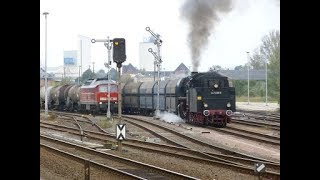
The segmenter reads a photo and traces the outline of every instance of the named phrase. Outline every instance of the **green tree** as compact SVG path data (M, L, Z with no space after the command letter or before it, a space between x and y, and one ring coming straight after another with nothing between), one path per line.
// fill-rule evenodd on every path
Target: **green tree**
M213 72L211 71L217 71L222 70L222 67L219 65L213 65L213 66L209 68L209 71Z
M145 68L141 68L143 69L138 70L138 73L142 74L140 75L145 75L146 73L146 72Z
M89 79L95 78L95 74L90 70L92 69L87 69L82 75L80 79L81 83L83 83L87 81Z
M107 77L107 75L103 69L100 70L95 74L97 78L102 78Z
M246 66L239 65L235 67L234 70L246 70Z
M62 78L62 80L57 84L60 85L68 85L73 84L72 78L70 77L66 77Z
M113 80L117 81L118 79L118 71L116 69L112 68L111 67L110 74L110 79Z
M268 35L264 36L262 40L262 44L260 48L260 54L263 59L263 60L268 62L268 89L270 89L270 96L275 97L278 101L279 105L280 103L280 31L278 30L273 30L275 31L271 31Z
M260 49L258 48L256 48L253 53L252 57L250 59L250 65L251 65L253 69L258 69L256 70L264 69L265 67L265 60L260 54Z

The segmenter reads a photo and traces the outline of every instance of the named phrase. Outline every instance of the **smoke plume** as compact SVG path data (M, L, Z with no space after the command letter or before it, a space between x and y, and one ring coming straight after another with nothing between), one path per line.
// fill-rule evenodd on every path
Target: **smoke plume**
M185 121L178 116L172 113L166 112L161 112L160 114L156 114L156 116L160 118L160 119L165 121L169 123L181 123Z
M214 29L216 24L220 20L217 13L224 12L229 12L231 9L232 0L186 0L180 10L181 12L181 17L185 19L189 23L189 28L188 41L191 52L192 59L193 71L198 71L201 55L201 51L207 46L208 42L208 38Z

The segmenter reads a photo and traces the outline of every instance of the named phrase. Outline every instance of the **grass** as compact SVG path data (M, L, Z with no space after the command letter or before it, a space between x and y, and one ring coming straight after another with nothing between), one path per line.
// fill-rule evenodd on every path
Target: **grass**
M57 116L56 114L50 114L52 113L48 114L48 120L54 120L58 117Z
M113 119L104 118L102 119L99 121L98 120L98 125L104 129L112 127L112 123L113 125L112 120Z

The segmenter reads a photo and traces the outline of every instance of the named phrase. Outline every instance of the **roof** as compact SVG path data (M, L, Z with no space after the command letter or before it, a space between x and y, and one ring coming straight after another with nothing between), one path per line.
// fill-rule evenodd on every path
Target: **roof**
M137 67L136 69L130 62L129 65L123 65L122 68L122 73L125 74L134 74L138 73Z
M40 79L46 78L45 77L45 73L46 74L44 69L40 67ZM53 74L49 73L48 74L47 78L50 79L51 79L55 76Z
M246 70L219 70L218 72L221 74L226 76L231 79L240 80L247 80L248 78L248 71ZM255 70L251 69L249 72L249 79L252 80L264 80L266 79L265 74L265 70Z
M183 64L185 63L181 63L176 69L174 72L175 73L180 73L178 72L182 73L180 72L188 73L191 71Z

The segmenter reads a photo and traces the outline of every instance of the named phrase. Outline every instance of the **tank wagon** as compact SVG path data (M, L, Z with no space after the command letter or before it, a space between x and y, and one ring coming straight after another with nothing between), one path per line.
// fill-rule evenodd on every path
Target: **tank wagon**
M109 81L105 78L88 79L83 85L72 85L50 86L48 88L48 109L58 110L75 111L88 112L96 114L99 113L106 112L108 107L108 96L110 93L110 112L117 112L118 106L116 105L118 101L118 90L116 82L112 81L108 82ZM40 108L45 108L45 87L40 87ZM110 83L110 92L108 87Z

